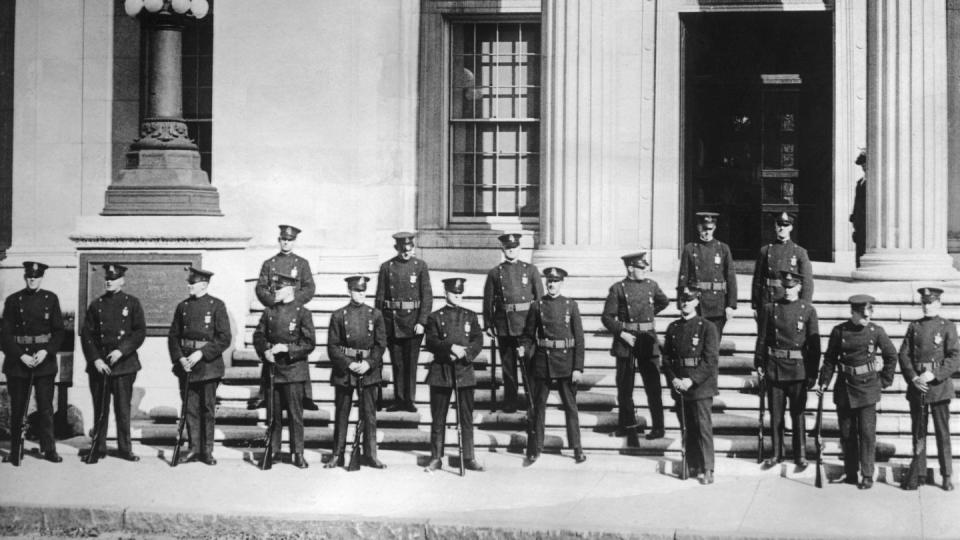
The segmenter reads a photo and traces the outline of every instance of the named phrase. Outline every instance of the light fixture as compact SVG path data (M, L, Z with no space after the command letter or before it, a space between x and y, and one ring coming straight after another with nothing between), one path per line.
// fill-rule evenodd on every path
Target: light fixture
M209 11L210 6L208 0L191 0L191 11L196 19L201 19L207 15Z
M157 13L163 8L164 4L164 0L144 0L143 3L146 10L152 13Z
M173 10L177 13L182 15L186 13L190 8L190 0L171 0L170 4Z
M135 17L141 10L143 8L144 2L143 0L125 0L124 5L125 11L129 17Z

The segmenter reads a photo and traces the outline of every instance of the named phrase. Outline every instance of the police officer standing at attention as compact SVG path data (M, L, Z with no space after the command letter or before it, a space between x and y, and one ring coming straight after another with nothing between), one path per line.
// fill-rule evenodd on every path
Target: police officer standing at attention
M951 492L954 488L951 480L952 472L952 453L949 423L949 404L954 395L952 376L960 367L960 345L956 328L954 323L940 316L942 289L931 287L918 288L924 317L910 323L899 353L899 361L902 374L908 385L906 396L910 407L914 449L919 443L921 438L925 439L927 434L926 416L921 415L922 408L929 406L934 424L943 489ZM926 473L926 452L919 454L921 477ZM903 489L916 490L919 484L906 483Z
M475 312L461 306L465 279L457 277L443 280L447 304L429 316L426 327L426 347L433 355L434 359L429 367L426 381L430 388L431 410L431 458L426 471L441 469L444 452L444 439L451 394L456 389L459 408L456 412L459 417L465 470L481 471L485 469L475 460L473 440L473 421L475 376L472 362L482 349L483 335Z
M871 321L875 300L871 295L859 294L850 297L851 318L832 329L820 374L817 391L819 396L827 388L836 370L838 378L832 396L837 409L841 443L844 457L845 483L857 484L858 464L862 479L857 486L861 489L870 489L873 485L876 439L876 403L880 401L882 389L892 384L898 356L895 348L883 328ZM877 348L881 352L882 360L875 358Z
M184 387L183 380L186 376L186 393L180 397L185 403L186 428L189 434L190 447L187 455L182 458L183 462L200 461L208 465L216 465L213 455L215 430L216 390L226 370L222 354L232 344L229 318L223 302L207 293L212 272L190 266L188 278L189 297L177 305L168 335L168 349L174 373L180 380L181 393Z
M426 320L432 309L432 291L427 263L414 256L414 233L400 232L393 235L397 255L380 266L377 285L375 306L382 310L386 327L394 384L394 404L387 410L391 412L401 411L416 412L416 378L420 348L423 340Z
M664 437L664 419L659 364L659 352L654 320L655 315L669 305L669 300L656 282L644 276L648 267L647 252L642 251L622 256L627 272L627 277L611 286L604 305L601 322L614 336L610 354L616 358L616 379L618 394L618 429L615 436L625 436L634 434L637 421L635 414L633 395L636 371L640 371L650 410L653 430L645 437L650 440Z
M733 317L733 312L737 306L737 284L733 258L728 245L714 238L719 214L711 212L697 212L698 241L685 244L681 256L677 287L695 287L701 291L700 310L703 317L714 323L721 338L727 321Z
M266 307L276 304L277 275L282 274L298 279L295 291L295 301L300 304L305 305L313 298L316 288L309 262L304 258L292 252L301 229L290 225L279 225L279 233L278 240L280 251L276 254L263 262L255 289L255 293L259 301ZM266 378L266 367L261 374L262 381L259 396L251 399L248 408L253 409L265 407L263 382ZM312 398L312 386L308 384L305 388L303 405L306 410L319 410Z
M777 300L783 293L783 288L780 282L780 272L785 270L802 275L801 299L810 302L813 297L814 286L812 266L807 251L792 241L790 237L796 219L791 213L783 212L774 217L775 241L762 247L755 266L752 282L751 305L754 311L754 317L757 318L764 304Z
M10 397L10 425L12 437L10 452L5 460L19 467L22 449L20 431L27 428L22 425L24 414L29 406L28 398L31 378L36 394L37 416L41 421L33 427L39 434L41 452L47 461L58 463L63 460L56 451L53 418L54 380L58 370L57 353L63 340L65 331L59 301L56 294L40 288L47 265L38 262L28 261L23 263L25 288L7 297L4 304L0 337L4 354L3 368Z
M783 461L784 416L787 403L789 399L792 428L792 443L794 462L801 469L807 467L804 416L807 392L816 383L821 353L819 326L816 310L809 301L801 300L802 276L791 271L782 271L780 279L785 292L783 297L774 302L764 305L758 320L759 328L755 349L754 364L759 376L766 378L770 408L773 457L765 464L768 468Z
M335 422L333 454L323 467L328 468L343 466L346 445L347 429L354 391L362 377L363 387L359 392L359 410L363 423L363 439L365 463L373 468L386 468L377 458L376 437L376 402L377 388L381 381L382 357L387 345L384 321L381 312L365 303L368 278L359 274L345 278L351 302L332 313L328 333L327 351L333 365L330 382L335 388Z
M575 462L579 464L587 460L581 445L578 411L576 401L576 385L581 381L584 365L584 337L579 309L576 301L561 295L561 285L568 274L564 269L552 267L544 270L543 274L546 281L546 296L532 304L527 316L518 355L532 350L532 363L529 367L532 378L532 399L534 407L534 438L528 439L527 452L527 463L531 464L537 460L542 452L544 444L545 414L552 379L556 382L565 413L567 435L569 446L573 448Z
M718 376L719 338L715 325L696 313L700 297L699 289L684 286L678 288L677 301L681 314L680 318L670 323L666 331L663 352L663 369L676 405L677 416L686 427L686 440L681 441L685 448L690 476L696 476L701 484L712 484L714 480L714 447L711 411L714 396L718 395Z
M133 385L141 366L137 352L147 336L144 312L138 299L122 291L125 281L126 267L119 264L108 263L102 265L105 273L105 294L94 300L87 309L81 333L81 341L86 361L96 416L94 428L98 433L99 448L90 448L90 452L99 452L101 457L106 455L106 435L108 420L108 411L97 410L104 398L105 408L109 408L110 396L113 395L119 457L129 461L139 461L139 457L132 452L130 430L130 413Z
M517 372L518 356L517 351L528 311L531 303L540 299L544 293L540 273L535 265L519 260L521 233L507 233L499 236L504 261L488 272L484 288L483 313L484 329L489 335L497 340L498 353L501 359L501 368L504 392L504 412L515 412L518 407L518 383Z
M272 417L272 441L275 460L279 461L281 444L282 410L287 409L292 457L292 464L299 468L307 468L308 464L303 456L304 444L303 402L304 386L310 384L308 357L315 347L315 331L311 312L296 299L297 278L283 274L276 274L276 304L265 308L253 336L253 345L261 359L274 370L274 381L273 410L268 412Z
M848 219L852 224L853 229L852 238L855 244L855 263L858 268L860 265L861 257L865 254L866 240L866 181L867 159L866 151L864 150L859 153L854 163L861 167L864 174L856 183L853 209Z

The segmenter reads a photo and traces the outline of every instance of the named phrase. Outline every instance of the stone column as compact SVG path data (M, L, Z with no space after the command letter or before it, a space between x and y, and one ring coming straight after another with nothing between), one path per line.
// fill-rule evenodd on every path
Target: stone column
M948 170L946 0L870 0L868 4L868 84L867 107L868 142L867 199L867 250L860 269L853 273L854 278L880 280L926 280L955 279L959 277L947 252Z
M141 126L139 139L132 144L127 156L127 164L107 190L103 215L220 215L218 192L210 183L207 173L200 168L200 156L197 145L189 138L182 110L182 72L181 61L182 31L192 17L202 18L207 9L185 0L131 0L126 2L127 12L140 20L142 32L147 35L148 59L147 107Z
M544 27L544 151L542 185L540 238L532 260L540 267L561 266L574 275L622 274L623 270L611 231L613 218L608 211L613 202L610 181L609 153L616 110L611 96L613 91L608 49L612 40L605 27L605 15L612 7L606 2L583 2L576 0L545 0L542 4Z

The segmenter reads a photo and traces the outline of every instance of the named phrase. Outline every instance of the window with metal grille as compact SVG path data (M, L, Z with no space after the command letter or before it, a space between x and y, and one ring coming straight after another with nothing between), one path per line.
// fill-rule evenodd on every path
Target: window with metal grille
M452 218L471 218L506 217L535 218L539 216L541 66L540 43L540 25L536 23L479 22L452 24L451 52L449 140L450 144L450 206Z
M211 145L212 141L212 82L214 1L210 0L210 9L208 15L198 21L193 21L183 30L182 52L183 116L188 128L189 137L197 143L201 156L201 168L208 173L212 181Z

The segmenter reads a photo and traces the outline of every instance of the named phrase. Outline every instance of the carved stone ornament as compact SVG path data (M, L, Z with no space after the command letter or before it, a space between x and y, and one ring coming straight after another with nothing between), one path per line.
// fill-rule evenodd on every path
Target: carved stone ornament
M133 145L134 149L151 148L197 149L195 142L189 138L187 125L181 120L148 118L141 123L140 137Z

